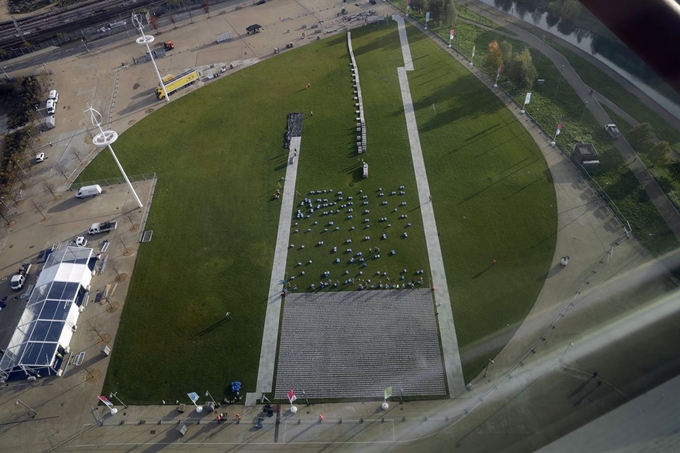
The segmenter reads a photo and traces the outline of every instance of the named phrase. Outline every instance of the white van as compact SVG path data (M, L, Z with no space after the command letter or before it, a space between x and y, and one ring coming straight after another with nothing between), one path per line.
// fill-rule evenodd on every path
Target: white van
M91 185L89 186L84 186L80 188L76 194L76 197L79 198L93 197L102 194L102 189L100 185Z
M47 129L54 129L52 128L56 127L56 120L54 115L49 115L51 116L47 116L45 120L45 124Z

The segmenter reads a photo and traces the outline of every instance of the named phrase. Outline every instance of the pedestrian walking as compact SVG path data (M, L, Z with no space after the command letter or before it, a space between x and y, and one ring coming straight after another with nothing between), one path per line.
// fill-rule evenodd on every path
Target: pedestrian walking
M50 148L51 147L53 146L53 145L51 141L49 143Z
M495 265L497 264L497 260L495 259L492 260L492 265L496 266Z
M228 320L232 320L233 318L230 312L226 312L226 319Z

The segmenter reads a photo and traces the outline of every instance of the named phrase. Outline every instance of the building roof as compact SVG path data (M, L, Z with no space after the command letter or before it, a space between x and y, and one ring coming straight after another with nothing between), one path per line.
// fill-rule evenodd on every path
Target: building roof
M9 373L16 371L51 366L59 346L68 346L72 335L72 328L76 323L79 313L77 303L81 285L84 289L89 286L92 276L88 263L94 254L92 248L67 247L51 254L45 264L9 344L0 362L0 372Z

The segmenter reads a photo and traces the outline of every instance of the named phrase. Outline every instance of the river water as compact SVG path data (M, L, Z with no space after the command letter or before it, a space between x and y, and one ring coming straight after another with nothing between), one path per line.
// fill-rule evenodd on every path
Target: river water
M513 4L512 10L505 12L511 15L535 26L566 41L593 56L608 66L636 86L642 91L677 118L680 119L680 106L673 102L657 91L651 86L620 67L600 54L593 52L592 45L593 38L588 34L578 36L574 33L568 35L561 32L557 29L557 25L553 26L549 26L546 19L547 13L537 14L530 14L520 15ZM479 0L484 3L495 8L494 0Z

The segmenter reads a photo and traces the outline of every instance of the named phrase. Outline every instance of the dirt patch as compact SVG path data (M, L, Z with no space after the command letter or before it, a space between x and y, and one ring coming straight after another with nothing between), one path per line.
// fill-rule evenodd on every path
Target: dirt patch
M145 113L148 114L153 113L154 111L154 109L152 108L150 108L146 110Z
M91 383L95 383L101 380L102 374L101 370L97 368L84 368L84 372L87 375L86 382Z
M121 273L117 275L114 281L117 283L119 283L123 282L127 279L128 275L129 274L123 273Z
M120 303L115 301L113 302L109 302L107 307L106 310L107 313L113 313L117 311L120 307Z

